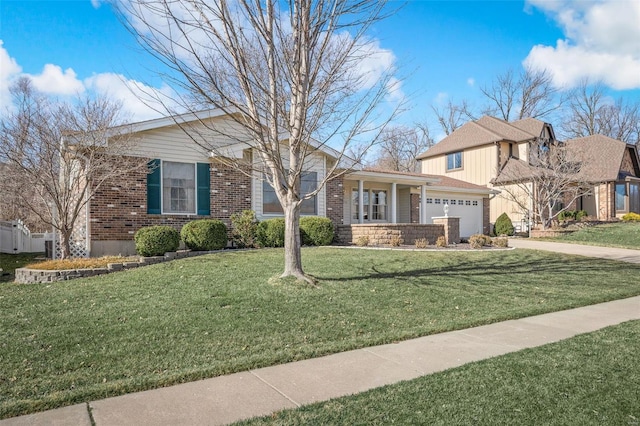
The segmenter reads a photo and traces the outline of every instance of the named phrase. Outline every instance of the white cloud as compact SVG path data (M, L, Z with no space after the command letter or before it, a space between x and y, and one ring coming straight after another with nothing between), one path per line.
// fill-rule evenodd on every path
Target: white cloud
M121 101L123 106L124 114L129 116L134 121L141 121L160 117L167 112L165 106L172 108L175 106L171 99L174 98L173 92L168 86L164 86L160 89L149 86L135 80L126 79L123 75L109 73L97 74L84 80L85 87L99 95L107 96L113 99Z
M469 77L467 80L467 82L468 86L473 87L475 86L475 79L473 77Z
M59 95L73 95L83 93L85 88L81 81L77 79L77 75L70 67L63 72L61 67L53 64L46 64L43 69L42 73L37 75L29 75L31 78L36 89L46 94Z
M170 108L176 107L171 100L174 96L174 92L167 86L155 88L117 74L107 73L97 74L82 81L70 67L64 72L60 66L49 64L45 65L41 73L34 75L23 73L21 67L3 46L2 40L0 40L0 115L4 113L7 108L11 108L11 101L9 92L10 84L22 75L31 78L36 89L45 94L65 97L78 95L86 92L109 97L122 102L123 115L133 121L140 121L159 117L166 113L162 101Z
M101 5L102 1L100 0L91 0L91 3L94 8L94 9L98 9Z
M8 52L3 46L3 41L0 39L0 113L4 111L10 104L10 99L9 88L13 79L21 73L22 69L17 63L15 59L10 56Z
M555 86L576 86L581 80L600 81L617 90L640 88L640 0L598 0L594 1L572 0L528 0L529 5L540 9L557 22L567 38L557 41L555 46L534 46L523 63L536 69L547 69L553 76Z

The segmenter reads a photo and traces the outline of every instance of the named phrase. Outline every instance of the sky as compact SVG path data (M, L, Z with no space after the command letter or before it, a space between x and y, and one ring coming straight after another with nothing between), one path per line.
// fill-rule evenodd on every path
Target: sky
M368 34L378 52L363 67L375 70L390 65L396 67L401 80L398 92L410 107L398 121L408 123L433 120L431 107L465 100L480 103L480 88L489 85L495 77L509 70L520 72L524 66L547 70L558 87L573 88L584 79L604 82L611 99L623 98L635 102L640 100L640 0L538 0L466 1L408 0L404 6L374 26ZM10 103L7 87L22 74L30 76L39 90L64 99L82 93L106 94L122 101L126 112L134 122L155 118L160 115L139 99L141 90L171 94L171 89L156 73L160 68L156 60L138 46L135 39L120 22L109 5L100 0L46 1L20 0L1 0L0 5L0 109L4 110Z

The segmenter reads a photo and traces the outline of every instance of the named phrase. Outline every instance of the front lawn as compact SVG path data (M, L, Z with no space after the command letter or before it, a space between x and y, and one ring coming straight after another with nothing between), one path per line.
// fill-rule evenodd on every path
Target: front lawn
M561 237L554 238L553 240L561 242L569 242L592 245L636 249L640 249L640 222L618 222L616 223L604 224L585 228Z
M0 274L0 283L13 281L15 269L20 268L28 264L33 262L36 257L42 256L42 253L32 253L10 254L0 253Z
M126 393L446 331L621 298L640 294L640 266L536 251L418 252L345 249L331 247L303 249L304 268L319 280L319 290L274 277L282 270L282 249L228 252L174 261L92 278L40 285L1 284L0 295L0 418Z
M633 321L549 345L513 353L397 384L354 395L316 404L241 423L246 426L267 424L288 425L387 425L391 424L406 425L638 425L640 421L640 364L637 360L638 344L640 340L640 321Z

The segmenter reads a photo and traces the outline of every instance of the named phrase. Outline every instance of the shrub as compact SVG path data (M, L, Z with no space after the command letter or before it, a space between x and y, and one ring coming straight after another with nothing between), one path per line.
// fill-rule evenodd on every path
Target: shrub
M469 243L472 249L479 249L486 245L490 244L491 240L491 238L487 236L480 234L475 234L469 237Z
M492 244L496 247L504 248L508 247L508 238L504 237L497 237L492 240Z
M417 249L418 248L427 248L429 244L428 239L426 238L417 238L414 243Z
M573 220L576 219L576 213L578 212L571 210L564 210L558 214L558 220L561 221Z
M300 218L300 224L301 240L303 245L308 245L319 246L330 245L333 241L335 234L333 222L329 218L314 216L306 216Z
M257 238L258 221L254 211L250 210L244 210L240 213L233 213L230 218L233 229L232 234L232 239L237 246L242 248L247 247L255 247Z
M284 247L285 231L285 223L284 218L272 218L260 222L257 227L256 239L257 243L260 247Z
M365 235L361 235L363 236L358 237L355 243L356 245L361 247L366 246L368 246L370 242L369 236Z
M446 247L447 245L446 238L443 236L439 236L436 241L436 246L439 247Z
M135 244L137 253L142 256L159 256L163 255L167 252L172 252L178 249L180 241L180 233L172 227L164 225L159 225L140 228L134 235Z
M389 244L393 247L399 247L403 242L403 241L399 236L395 236L395 235L391 237Z
M191 221L182 227L180 235L187 248L198 251L220 250L226 247L228 239L226 226L222 221L214 219L203 219Z
M583 219L584 218L588 217L588 213L584 210L580 210L576 212L575 219L579 221Z
M640 221L640 214L631 212L622 216L622 220L625 221Z
M512 221L506 213L502 213L497 219L494 226L495 233L497 236L504 235L512 236L514 233L514 227Z

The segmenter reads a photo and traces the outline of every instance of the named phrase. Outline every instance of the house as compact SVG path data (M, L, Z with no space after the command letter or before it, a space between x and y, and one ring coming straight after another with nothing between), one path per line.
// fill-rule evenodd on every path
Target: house
M589 195L582 196L573 208L586 210L590 216L603 220L609 220L630 211L638 211L638 178L640 174L638 167L638 153L636 147L602 136L594 136L561 142L557 140L552 125L532 118L509 122L485 115L478 120L466 123L418 157L422 173L441 175L482 186L493 188L502 192L490 200L490 220L493 224L500 214L507 213L517 227L524 229L528 226L527 212L512 198L514 175L526 180L533 160L556 144L564 144L571 161L580 161L580 177L593 185Z
M150 169L131 173L115 181L108 182L101 187L87 205L85 214L87 221L79 227L76 240L84 238L85 255L130 254L134 252L133 236L140 227L163 224L178 228L190 221L203 218L216 218L230 224L231 214L247 209L254 210L259 220L282 216L282 212L273 190L260 173L260 160L248 138L242 142L242 126L219 109L135 123L128 128L136 141L130 155L148 162ZM457 180L447 176L376 171L363 169L349 171L331 180L312 198L302 204L302 214L328 217L333 221L342 236L348 240L355 238L352 229L358 228L360 232L372 227L394 226L404 232L404 239L411 239L421 235L434 223L433 217L445 216L443 206L450 206L446 222L456 220L457 234L463 238L479 232L488 232L488 198L495 193L487 187ZM326 146L314 147L301 182L303 191L312 192L339 158L339 153ZM215 152L195 143L184 130L186 126L216 147ZM207 134L212 127L223 130ZM231 164L230 159L238 160L236 165Z

